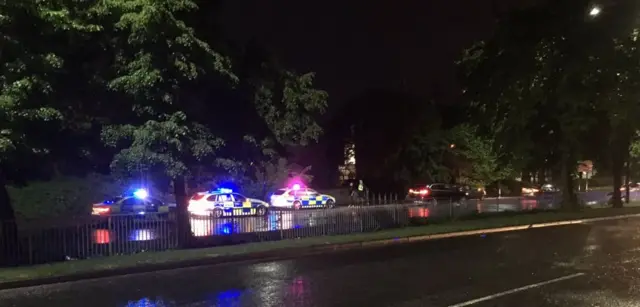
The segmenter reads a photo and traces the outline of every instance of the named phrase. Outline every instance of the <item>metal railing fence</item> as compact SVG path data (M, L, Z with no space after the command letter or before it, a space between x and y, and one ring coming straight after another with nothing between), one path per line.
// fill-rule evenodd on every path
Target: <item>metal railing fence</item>
M428 222L443 219L459 218L479 213L485 213L555 208L556 199L528 200L524 198L469 200L464 201L442 200L435 204L417 204L400 200L396 197L381 195L366 202L347 204L329 209L271 210L264 216L225 217L221 218L191 216L190 223L194 246L207 247L252 242L271 241L369 232L412 225L414 219ZM13 221L0 222L0 264L29 265L76 259L84 259L174 249L178 247L177 220L173 213L166 217L152 214L102 217L85 217L54 222L17 223Z

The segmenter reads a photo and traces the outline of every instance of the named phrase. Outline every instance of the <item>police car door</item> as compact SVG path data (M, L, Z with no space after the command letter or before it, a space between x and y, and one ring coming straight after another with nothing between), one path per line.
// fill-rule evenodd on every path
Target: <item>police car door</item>
M323 200L318 192L312 189L307 188L306 190L305 188L305 195L308 197L309 201L309 206L312 207L318 207L324 205L324 201Z
M128 213L126 214L145 212L146 206L145 202L142 200L138 198L134 197L129 197L120 202L120 211L123 213Z
M233 192L232 196L234 199L234 205L235 209L234 209L237 213L239 215L248 215L252 214L252 207L251 203L247 200L247 198L239 194Z
M218 204L219 204L223 207L224 215L230 215L234 214L234 204L233 199L230 194L219 194L218 197Z

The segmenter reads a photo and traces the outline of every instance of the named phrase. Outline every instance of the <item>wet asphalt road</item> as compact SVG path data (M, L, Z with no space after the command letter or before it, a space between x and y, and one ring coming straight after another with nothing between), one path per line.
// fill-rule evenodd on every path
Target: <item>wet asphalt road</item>
M640 218L591 224L538 229L491 235L449 239L415 244L327 254L274 262L236 264L169 271L0 292L0 306L93 306L369 306L518 306L636 306L640 300ZM466 305L469 301L532 285L529 289ZM571 278L536 287L537 283L545 282L567 276Z

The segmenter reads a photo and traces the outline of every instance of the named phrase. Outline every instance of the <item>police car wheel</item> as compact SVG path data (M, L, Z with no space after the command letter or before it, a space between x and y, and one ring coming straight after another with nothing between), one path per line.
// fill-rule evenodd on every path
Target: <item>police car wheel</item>
M259 216L263 216L267 214L267 208L263 206L261 206L256 209L256 214Z
M293 203L293 208L294 210L298 210L301 209L301 203L298 201L297 201Z
M220 209L214 209L212 213L212 216L216 218L218 218L222 217L223 213L224 212Z
M326 207L329 208L334 208L335 206L335 205L334 201L330 200L328 200L326 204Z

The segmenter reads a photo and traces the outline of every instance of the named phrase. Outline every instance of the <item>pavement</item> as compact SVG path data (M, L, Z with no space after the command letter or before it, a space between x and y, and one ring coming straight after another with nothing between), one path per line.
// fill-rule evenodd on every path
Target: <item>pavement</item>
M0 306L105 306L384 306L447 306L452 307L475 306L636 306L640 298L640 218L627 219L449 239L323 254L295 259L260 263L241 263L166 271L10 290L0 291Z

